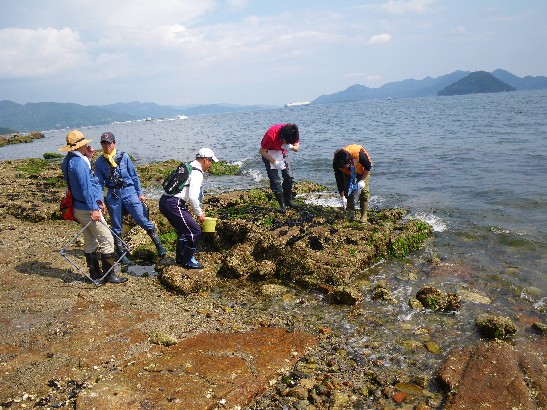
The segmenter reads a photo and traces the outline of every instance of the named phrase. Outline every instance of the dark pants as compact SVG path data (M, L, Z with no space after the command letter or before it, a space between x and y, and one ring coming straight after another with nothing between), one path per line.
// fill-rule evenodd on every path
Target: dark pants
M162 195L159 202L159 210L176 230L179 236L184 236L188 247L196 248L202 232L201 228L193 218L191 214L187 209L185 201L174 196L166 195Z
M293 177L291 163L288 157L286 155L284 156L285 168L281 171L276 170L278 169L271 169L271 165L269 161L262 157L262 159L265 165L269 180L272 192L277 193L285 192L290 193L292 189L294 179ZM281 172L281 176L280 176L279 172ZM283 179L283 182L280 180Z

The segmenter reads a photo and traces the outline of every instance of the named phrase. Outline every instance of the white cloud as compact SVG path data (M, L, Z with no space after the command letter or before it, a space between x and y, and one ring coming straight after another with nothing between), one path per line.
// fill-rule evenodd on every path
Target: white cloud
M383 34L378 34L371 36L367 43L368 44L382 44L389 43L391 40L391 35L386 33L381 33Z
M382 10L390 14L394 14L398 15L410 13L417 13L422 14L427 13L431 11L431 6L435 4L437 0L389 0L387 3L381 6Z
M40 77L62 73L78 67L83 68L88 61L85 45L81 41L78 33L68 28L59 30L51 28L33 30L25 29L9 28L0 30L0 48L3 62L0 66L0 77L16 78L31 77Z

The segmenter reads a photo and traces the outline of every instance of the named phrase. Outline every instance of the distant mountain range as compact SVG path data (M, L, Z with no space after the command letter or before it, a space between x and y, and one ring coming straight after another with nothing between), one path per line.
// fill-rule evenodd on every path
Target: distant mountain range
M219 104L201 105L179 107L137 102L118 103L101 106L84 106L72 103L61 103L47 102L20 104L5 100L0 102L0 134L69 128L78 128L84 126L99 125L150 118L175 118L180 115L188 116L231 112L254 111L279 107L275 106ZM521 90L532 90L547 89L547 77L543 76L520 78L500 68L491 73L459 71L435 78L427 77L421 80L410 79L388 83L378 88L371 88L358 84L350 86L346 90L328 95L323 95L312 101L311 104L342 103L374 99L423 97L450 94L463 94L477 92L493 92L512 89Z
M147 119L175 118L179 116L187 116L246 111L254 111L278 107L262 105L250 105L218 104L187 106L182 107L164 106L153 103L130 102L126 103L118 103L101 106L87 106L71 103L57 103L51 102L29 103L23 105L5 100L0 102L0 134L9 134L17 132L27 132L39 130L74 128L85 126L109 124L115 122L120 122Z
M454 71L456 72L435 78L427 77L422 80L409 79L397 82L388 83L381 87L377 88L370 88L363 85L352 85L345 90L332 94L321 96L311 102L313 104L342 103L373 99L400 98L409 98L416 97L435 96L442 90L474 73L468 71ZM543 76L534 77L528 76L521 78L507 71L501 69L497 69L490 74L495 78L518 90L532 90L547 89L547 77Z

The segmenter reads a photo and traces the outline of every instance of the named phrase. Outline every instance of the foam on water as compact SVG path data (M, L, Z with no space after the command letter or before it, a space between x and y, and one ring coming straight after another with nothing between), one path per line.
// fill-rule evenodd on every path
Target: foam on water
M441 218L437 216L432 214L422 213L418 213L413 216L408 216L408 219L417 219L427 223L432 226L433 232L443 232L448 230L448 226L446 222Z

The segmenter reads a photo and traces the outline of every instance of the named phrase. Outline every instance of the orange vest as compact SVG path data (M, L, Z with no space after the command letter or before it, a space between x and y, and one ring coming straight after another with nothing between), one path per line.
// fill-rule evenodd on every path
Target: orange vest
M366 150L362 146L355 144L351 144L341 149L351 154L352 160L352 164L355 168L356 174L362 175L365 170L359 162L359 154L362 150L367 156L372 165L372 161L369 155ZM341 171L349 175L351 175L350 169L344 167Z

